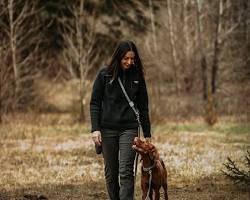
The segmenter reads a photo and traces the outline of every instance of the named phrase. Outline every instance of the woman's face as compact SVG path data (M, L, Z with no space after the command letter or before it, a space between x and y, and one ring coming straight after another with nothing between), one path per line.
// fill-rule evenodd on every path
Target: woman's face
M121 67L124 71L125 70L129 69L132 65L133 63L134 65L135 57L135 53L132 51L128 51L122 59L121 62Z

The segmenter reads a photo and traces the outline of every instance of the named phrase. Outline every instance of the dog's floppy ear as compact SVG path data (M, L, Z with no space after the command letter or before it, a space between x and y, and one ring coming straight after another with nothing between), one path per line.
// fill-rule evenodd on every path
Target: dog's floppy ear
M148 144L148 150L150 159L153 160L155 159L154 150L155 149L153 145L151 144L152 145Z
M151 160L158 160L159 159L159 155L154 145L152 145L150 151L149 152L149 156Z
M154 160L154 152L150 151L149 154L150 159L153 160Z

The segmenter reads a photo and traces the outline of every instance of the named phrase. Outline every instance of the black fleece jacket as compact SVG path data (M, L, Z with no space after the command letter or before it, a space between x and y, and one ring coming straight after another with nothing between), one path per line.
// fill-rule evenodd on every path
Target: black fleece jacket
M111 81L113 76L109 73L107 68L102 68L98 73L93 86L91 99L90 104L90 110L92 129L91 131L101 130L102 128L124 130L138 127L138 125L135 114L131 107L129 105L124 95L117 79ZM144 135L144 137L151 137L150 122L149 118L148 101L148 96L145 81L143 76L139 73L135 67L131 67L130 69L123 71L121 70L118 75L121 79L125 89L130 99L134 102L135 106L139 111L140 115L140 119Z

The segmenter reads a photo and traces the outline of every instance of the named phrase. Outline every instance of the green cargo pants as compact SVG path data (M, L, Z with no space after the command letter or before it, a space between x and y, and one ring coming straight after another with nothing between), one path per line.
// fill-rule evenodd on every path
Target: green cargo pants
M133 167L135 156L135 152L132 148L134 138L137 136L137 129L119 130L104 129L101 131L102 139L102 143L103 153L105 168L105 176L107 189L111 200L133 200L134 188L134 176Z

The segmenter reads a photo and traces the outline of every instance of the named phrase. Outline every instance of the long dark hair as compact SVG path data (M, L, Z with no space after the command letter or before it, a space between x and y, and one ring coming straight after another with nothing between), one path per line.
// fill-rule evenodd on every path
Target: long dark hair
M116 79L121 69L121 61L122 59L128 51L133 51L135 55L135 59L134 64L132 67L135 67L142 76L144 76L143 67L141 60L138 53L137 49L135 45L132 41L126 40L119 42L111 58L110 62L107 67L109 72L112 74L112 80Z

